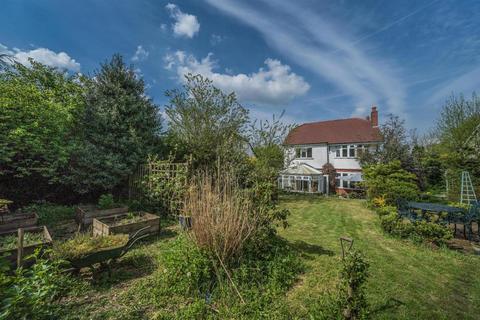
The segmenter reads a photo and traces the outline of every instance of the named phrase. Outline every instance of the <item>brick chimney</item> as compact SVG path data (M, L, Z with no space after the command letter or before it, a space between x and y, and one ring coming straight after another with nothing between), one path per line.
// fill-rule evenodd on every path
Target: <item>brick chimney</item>
M370 118L372 127L378 127L378 114L377 107L372 105Z

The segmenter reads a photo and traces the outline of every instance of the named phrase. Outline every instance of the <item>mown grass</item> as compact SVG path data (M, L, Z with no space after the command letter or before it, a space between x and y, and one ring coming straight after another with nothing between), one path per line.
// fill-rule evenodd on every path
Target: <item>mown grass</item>
M306 313L311 303L323 293L334 288L341 251L339 236L348 236L353 238L355 247L362 250L370 262L370 277L367 284L367 295L372 311L371 317L375 319L479 319L480 310L480 257L466 255L447 249L434 249L390 237L382 233L377 216L365 206L364 201L300 196L291 196L284 199L283 205L291 210L292 214L289 219L290 227L281 231L281 235L301 248L310 248L305 256L307 265L309 269L304 275L301 282L289 293L289 302L292 308L298 309L297 314Z
M340 266L340 236L353 237L355 247L362 250L370 262L370 276L367 282L367 295L373 319L478 319L480 312L480 257L458 253L448 249L435 249L390 237L382 232L376 215L366 207L364 201L302 196L290 196L282 199L282 205L293 212L289 218L290 227L279 232L299 252L308 267L293 288L268 309L278 309L278 317L268 316L272 319L284 318L281 314L289 314L286 318L319 319L315 303L321 300L323 293L336 290L337 276ZM87 287L63 301L66 319L147 319L151 318L166 319L189 319L187 310L191 311L197 306L176 295L168 298L151 296L160 272L164 269L163 260L179 230L174 226L170 226L159 235L141 243L115 264L110 278L105 272L93 276ZM262 318L263 312L257 310L253 319ZM237 297L232 292L232 300ZM89 277L87 272L83 277Z

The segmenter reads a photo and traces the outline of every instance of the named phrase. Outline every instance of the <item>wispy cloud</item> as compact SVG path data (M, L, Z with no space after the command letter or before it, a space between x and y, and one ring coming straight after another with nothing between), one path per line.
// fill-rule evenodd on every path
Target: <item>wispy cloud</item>
M404 110L406 93L404 84L399 79L393 65L381 57L364 53L359 46L354 46L352 38L338 31L321 15L298 5L292 2L276 0L261 0L268 9L262 11L258 5L252 6L239 1L229 0L206 0L209 4L249 25L259 31L270 45L300 65L333 84L342 92L350 96L355 108L352 113L357 114L364 113L370 104L377 103L384 103L389 111L402 114Z
M31 65L30 64L29 59L30 58L36 61L55 68L68 70L78 72L80 71L80 63L77 62L66 53L64 52L59 52L57 53L47 48L38 48L31 50L23 50L16 48L10 49L4 45L0 44L0 53L5 53L10 55L16 61L27 66Z
M427 101L427 106L435 107L443 104L447 98L453 94L463 94L467 95L471 94L474 90L480 90L480 65L454 79L450 79L446 80L443 84L436 88L433 93Z
M175 19L175 23L172 26L175 35L180 36L191 38L199 32L200 27L200 23L195 15L185 13L180 10L177 5L170 3L166 4L166 9L170 12L170 16Z
M134 62L137 62L145 60L149 55L149 53L148 51L144 49L142 45L138 45L136 50L132 58L130 59Z
M240 100L244 102L251 102L269 105L279 105L284 106L295 97L305 94L310 88L309 84L300 76L292 72L289 66L283 64L279 61L274 59L265 59L266 68L261 68L256 72L249 74L229 74L216 72L216 63L212 59L212 54L207 55L204 59L198 60L192 55L182 51L178 51L172 54L168 54L165 58L165 67L176 72L180 81L185 81L185 74L200 74L208 78L213 81L214 85L226 92L235 92Z

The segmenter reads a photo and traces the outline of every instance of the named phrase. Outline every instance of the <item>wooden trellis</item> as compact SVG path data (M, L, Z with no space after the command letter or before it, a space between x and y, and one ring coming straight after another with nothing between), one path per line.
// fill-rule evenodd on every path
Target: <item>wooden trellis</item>
M166 161L151 160L147 163L139 166L134 174L129 177L129 200L139 200L147 193L151 192L157 187L156 185L158 177L167 180L176 180L176 182L186 187L189 167L189 162L177 163ZM176 198L173 194L170 201L176 201ZM170 203L177 205L178 207L179 203Z

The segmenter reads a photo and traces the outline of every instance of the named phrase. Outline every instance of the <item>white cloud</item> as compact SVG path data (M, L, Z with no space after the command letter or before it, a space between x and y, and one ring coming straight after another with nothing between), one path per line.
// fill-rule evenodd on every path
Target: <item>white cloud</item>
M364 108L374 103L383 102L389 111L402 115L405 107L406 90L405 85L396 77L396 68L380 57L364 53L344 31L336 30L333 25L327 22L324 16L290 1L270 0L263 0L256 2L254 6L241 1L231 0L206 0L209 4L259 31L270 45L281 52L300 65L316 74L334 85L342 93L351 97L353 105L352 114L360 114Z
M310 88L309 84L300 76L292 72L290 67L281 63L279 60L271 59L265 59L266 68L261 68L256 72L249 74L228 74L215 72L216 64L211 58L213 54L209 54L204 58L199 61L192 55L187 54L181 50L164 57L166 69L175 70L180 80L185 81L184 75L189 73L194 74L200 74L212 80L215 86L226 92L235 92L241 101L272 105L285 105L295 97L305 94Z
M171 17L176 20L174 24L171 25L175 35L180 36L184 36L192 39L194 35L198 33L200 28L200 24L196 16L190 14L184 13L174 4L170 3L166 5L166 9L170 12Z
M149 52L145 50L142 46L143 45L138 45L135 53L131 60L135 62L142 61L146 59L149 56Z
M0 44L0 53L6 53L12 56L14 60L29 67L30 64L28 60L30 57L36 61L49 66L60 69L64 69L77 72L80 71L80 64L77 62L66 53L62 52L57 53L49 49L45 48L39 48L28 51L23 51L17 48L9 49L5 45Z

